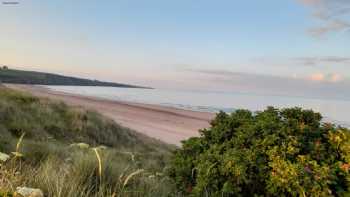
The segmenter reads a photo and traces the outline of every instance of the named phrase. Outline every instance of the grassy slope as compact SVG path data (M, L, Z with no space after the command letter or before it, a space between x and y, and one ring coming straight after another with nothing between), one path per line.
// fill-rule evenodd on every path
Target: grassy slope
M30 71L26 71L11 69L0 69L0 82L6 83L25 84L29 84L52 85L65 85L88 86L101 86L118 87L122 87L137 88L140 86L136 86L118 83L104 82L93 80L71 77L47 73L38 72Z
M171 152L174 148L120 126L94 112L70 108L63 104L41 99L0 87L0 152L9 153L15 151L18 139L21 134L26 133L19 151L25 155L21 158L13 158L0 166L0 197L2 192L12 192L16 186L24 186L41 188L47 196L108 196L114 193L125 196L166 196L172 193L173 189L172 185L166 177L162 175ZM103 145L109 148L97 150L102 158L102 174L100 179L95 152L90 148L84 149L71 147L70 144L84 142L94 147ZM127 176L139 169L144 169L145 171L131 178L128 184L124 186Z

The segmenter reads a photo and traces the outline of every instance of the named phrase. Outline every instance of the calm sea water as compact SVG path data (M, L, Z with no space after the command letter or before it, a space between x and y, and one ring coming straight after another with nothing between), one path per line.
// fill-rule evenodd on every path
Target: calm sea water
M190 110L214 112L221 110L228 112L242 108L255 111L258 110L262 110L268 106L283 107L291 107L298 106L307 109L313 109L314 111L321 112L325 118L326 121L330 121L345 126L350 127L350 100L342 100L320 99L283 96L246 94L238 93L227 93L217 92L195 91L172 90L162 89L142 89L126 88L104 87L92 87L70 86L45 86L51 89L57 91L101 98L112 100L136 102L139 103L155 104Z

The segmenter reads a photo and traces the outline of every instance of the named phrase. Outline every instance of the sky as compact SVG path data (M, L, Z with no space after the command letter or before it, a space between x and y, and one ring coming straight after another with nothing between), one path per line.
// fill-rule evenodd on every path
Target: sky
M48 1L36 0L0 0L0 63L14 68L50 72L89 78L163 88L225 91L312 96L331 98L350 99L350 22L350 0L254 0L247 1L239 0L106 0L102 1L90 0L52 0Z

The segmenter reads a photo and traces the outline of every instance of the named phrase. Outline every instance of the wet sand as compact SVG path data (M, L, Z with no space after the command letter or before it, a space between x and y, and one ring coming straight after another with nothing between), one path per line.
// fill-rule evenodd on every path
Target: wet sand
M191 137L199 135L198 130L209 127L209 122L214 118L215 114L204 112L198 112L162 106L136 103L119 101L114 101L103 99L59 92L51 90L41 86L27 85L12 85L7 84L6 86L10 88L31 93L36 96L62 101L69 105L96 111L108 117L123 126L170 144L180 145L180 142Z

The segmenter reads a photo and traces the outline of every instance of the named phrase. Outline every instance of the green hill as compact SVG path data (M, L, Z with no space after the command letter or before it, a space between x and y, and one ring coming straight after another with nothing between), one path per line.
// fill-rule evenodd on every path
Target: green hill
M95 86L114 87L137 88L146 88L143 87L132 85L118 83L98 81L99 80L92 80L80 78L73 77L41 72L29 71L10 69L5 66L0 69L0 82L5 83L24 84L47 85L55 85L78 86Z

